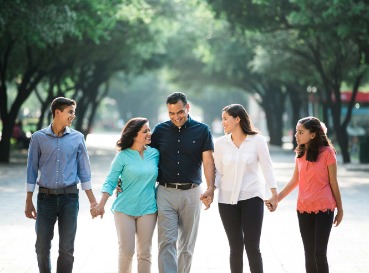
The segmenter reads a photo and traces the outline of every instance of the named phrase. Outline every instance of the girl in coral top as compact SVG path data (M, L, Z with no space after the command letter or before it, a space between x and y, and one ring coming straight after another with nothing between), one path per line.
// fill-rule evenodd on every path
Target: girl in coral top
M338 226L342 220L343 216L343 211L341 197L337 179L337 169L336 152L331 142L326 135L327 130L324 124L314 117L306 117L298 121L295 135L298 146L295 150L296 154L295 167L292 179L286 185L278 195L279 202L284 198L294 189L299 185L299 191L297 203L297 212L300 230L305 252L305 265L307 273L325 272L329 272L329 268L327 258L327 247L332 225ZM269 210L273 210L272 204L267 200L265 202ZM337 214L334 218L334 211L337 207Z

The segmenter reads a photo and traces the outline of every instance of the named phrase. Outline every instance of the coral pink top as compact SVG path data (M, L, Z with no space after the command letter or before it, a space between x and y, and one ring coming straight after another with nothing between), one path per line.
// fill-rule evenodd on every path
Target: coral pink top
M306 160L306 154L302 157L296 159L299 175L299 191L297 203L297 210L300 212L317 213L320 211L334 210L336 207L336 203L330 186L329 179L328 166L336 163L336 156L335 152L331 147L327 146L322 149L316 162L311 162Z

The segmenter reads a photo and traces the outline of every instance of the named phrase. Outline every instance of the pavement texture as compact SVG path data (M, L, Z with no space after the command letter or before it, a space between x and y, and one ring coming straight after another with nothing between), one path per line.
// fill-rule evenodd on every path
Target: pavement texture
M338 171L338 180L340 185L344 209L344 219L340 226L332 228L328 251L328 257L331 273L343 273L369 272L369 208L366 204L369 194L369 164L354 164L344 165L339 162ZM0 273L31 273L38 272L35 250L35 221L24 217L26 170L26 151L13 153L11 164L0 164ZM299 273L305 272L303 247L299 231L295 208L297 195L297 189L280 203L276 213L265 212L261 242L261 248L264 264L264 272L277 273ZM99 218L92 220L89 211L89 204L83 191L80 195L80 209L77 236L75 244L75 256L74 273L110 273L117 272L117 256L118 248L113 215L108 209L103 219ZM199 232L192 265L191 273L222 273L229 272L229 251L228 242L218 212L216 202L210 209L202 212ZM89 150L93 174L93 189L96 196L100 200L100 190L108 171L115 152L111 149L97 145L90 145ZM270 149L279 188L283 187L292 176L294 156L292 152L273 147ZM58 249L58 231L56 225L51 255L54 273ZM152 273L157 272L157 235L155 231L153 242L153 262ZM249 272L247 259L245 255L244 260L244 272ZM133 272L137 272L137 263L134 256ZM110 207L114 197L110 197L106 209Z

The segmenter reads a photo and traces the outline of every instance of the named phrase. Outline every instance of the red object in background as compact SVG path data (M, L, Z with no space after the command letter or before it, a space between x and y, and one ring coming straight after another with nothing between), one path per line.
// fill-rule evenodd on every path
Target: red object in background
M355 102L368 103L369 103L369 92L363 92L359 91L356 96L355 101ZM349 102L352 96L352 92L350 91L345 91L341 92L341 101L344 102Z

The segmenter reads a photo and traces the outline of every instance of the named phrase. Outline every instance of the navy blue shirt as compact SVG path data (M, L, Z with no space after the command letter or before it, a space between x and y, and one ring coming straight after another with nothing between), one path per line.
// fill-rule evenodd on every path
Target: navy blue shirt
M209 150L213 151L214 147L211 133L209 128L206 124L195 121L188 116L188 119L182 127L180 128L174 125L171 120L159 124L154 128L151 140L151 146L159 150L160 154L158 181L160 183L193 183L200 184L202 181L201 165L202 167L202 153Z

